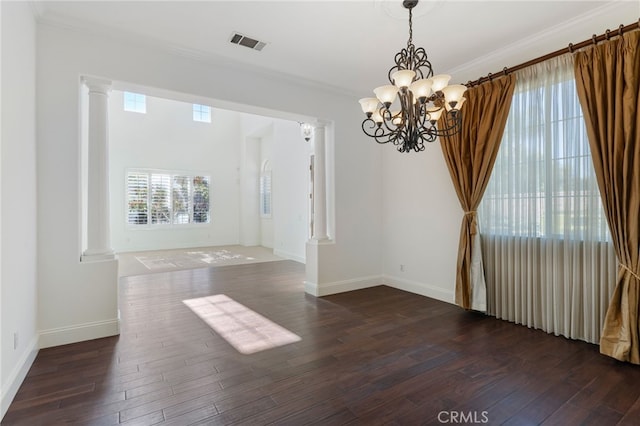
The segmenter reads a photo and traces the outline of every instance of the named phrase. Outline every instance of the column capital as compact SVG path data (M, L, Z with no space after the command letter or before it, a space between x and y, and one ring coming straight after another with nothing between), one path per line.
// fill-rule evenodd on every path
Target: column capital
M82 76L82 82L89 88L90 92L96 92L106 94L111 90L112 85L112 81L105 79Z
M331 123L325 120L317 120L311 123L310 123L314 129L326 129L330 124Z

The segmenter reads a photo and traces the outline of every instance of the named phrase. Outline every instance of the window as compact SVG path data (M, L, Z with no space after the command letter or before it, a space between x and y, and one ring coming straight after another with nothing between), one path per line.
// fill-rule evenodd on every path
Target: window
M191 178L188 176L174 176L172 189L173 221L174 224L184 224L190 222L190 215L189 210L190 204L191 182Z
M150 194L151 212L151 224L171 224L170 197L170 184L171 176L162 174L150 174L151 188Z
M148 224L148 213L149 175L146 173L129 173L127 177L128 209L127 220L129 224L136 225Z
M516 72L516 85L505 130L490 180L479 208L480 238L482 262L476 262L479 279L486 278L487 311L497 317L566 337L597 343L617 270L613 247L606 223L592 162L582 113L575 86L573 55L565 54Z
M193 179L193 223L210 223L209 195L209 178L202 176L195 176Z
M259 202L260 216L264 218L270 218L272 213L272 178L270 161L266 158L262 163L259 181Z
M180 225L192 223L210 223L209 186L210 178L206 176L171 173L158 173L151 171L140 170L127 172L127 223L132 226L147 225Z
M202 122L211 123L211 108L208 106L196 104L193 104L193 120L195 121Z
M481 231L485 234L602 241L610 239L592 164L584 120L576 91L572 67L565 71L561 69L545 74L545 78L532 76L527 82L520 82L514 95L504 134L492 174L480 207Z
M271 172L263 172L260 177L260 213L261 217L271 217L272 198L271 187Z
M124 92L124 109L125 111L142 113L146 113L146 96L142 94L135 93L129 92Z

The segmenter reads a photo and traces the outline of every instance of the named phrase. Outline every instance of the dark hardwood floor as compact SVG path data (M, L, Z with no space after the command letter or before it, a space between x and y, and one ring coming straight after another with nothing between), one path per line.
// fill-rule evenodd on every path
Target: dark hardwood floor
M304 267L290 260L130 277L120 282L121 336L40 350L35 362L4 419L3 425L113 424L158 425L218 424L289 425L393 424L398 425L438 424L575 425L640 425L640 368L601 356L596 346L555 336L463 310L448 304L383 286L321 298L303 294ZM240 354L181 301L222 293L301 337L299 342L247 355Z

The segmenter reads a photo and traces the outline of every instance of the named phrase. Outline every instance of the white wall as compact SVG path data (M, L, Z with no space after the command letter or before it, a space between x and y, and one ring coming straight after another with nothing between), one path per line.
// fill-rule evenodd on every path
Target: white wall
M309 158L311 145L301 137L299 123L280 121L274 122L273 140L265 142L271 145L272 193L272 205L273 246L275 254L302 262L306 262L305 245L308 238L309 208Z
M39 24L37 30L37 68L36 72L37 102L36 121L37 125L38 245L38 324L40 331L40 348L113 335L119 332L117 301L117 264L116 260L96 262L80 262L83 239L81 235L83 195L81 180L81 113L82 86L80 81L82 68L77 61L91 60L91 55L81 52L76 53L49 37L50 33ZM71 37L80 41L85 39L76 33Z
M392 286L453 303L457 254L462 212L438 141L427 145L425 151L418 153L398 153L393 146L388 145L384 146L383 187L384 268L387 283Z
M2 397L0 418L3 416L34 359L38 349L37 319L36 226L36 93L35 89L36 75L36 26L30 6L25 2L1 2L1 54L2 58L1 85L1 152L0 171L1 216L0 322L1 326L0 383ZM14 332L17 336L17 345L14 349Z
M261 73L249 68L213 58L200 60L164 50L164 46L147 43L138 46L134 40L111 38L70 30L41 23L38 32L38 102L39 218L40 328L53 332L76 327L89 332L85 338L95 337L111 325L117 314L115 268L108 264L80 264L80 216L79 112L80 76L89 75L170 92L218 100L214 106L235 109L250 105L245 111L253 113L273 112L283 118L287 114L305 117L319 117L329 122L328 158L330 199L329 225L335 240L322 248L317 286L329 289L346 282L352 287L370 285L374 277L381 278L381 150L362 133L360 126L361 114L354 95L338 93L330 88L316 86L290 77L268 72ZM56 209L44 208L54 205Z
M128 112L123 110L123 91L112 91L109 100L110 140L110 166L111 232L113 249L117 252L239 244L239 178L240 156L240 113L221 109L212 109L212 123L193 122L192 104L173 100L147 96L147 114ZM126 225L126 170L136 168L165 170L207 175L211 177L210 188L211 222L207 224L194 224L143 229Z
M243 175L244 220L247 225L242 231L247 239L274 249L276 255L302 262L306 262L305 253L305 244L308 238L308 188L309 178L308 163L311 147L301 136L299 122L242 113L242 127L245 138L245 158L242 162ZM264 160L269 160L272 178L272 217L267 219L260 217L258 198L259 192L258 181Z
M260 152L261 138L250 136L243 136L241 143L241 163L240 180L241 184L240 195L241 199L240 206L241 219L240 230L240 244L247 246L253 246L260 245L259 193L258 181L259 177Z

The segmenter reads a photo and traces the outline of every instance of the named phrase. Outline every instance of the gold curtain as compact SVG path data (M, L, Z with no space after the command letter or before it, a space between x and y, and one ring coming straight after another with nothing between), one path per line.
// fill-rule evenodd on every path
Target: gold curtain
M600 341L600 352L622 361L640 364L640 343L639 339L640 319L638 312L640 301L639 287L640 283L640 85L640 31L634 31L576 54L575 59L576 84L585 119L596 174L619 265L617 281L608 309Z
M477 226L477 216L476 211L489 180L500 144L511 104L515 83L515 76L509 75L468 89L464 96L468 99L462 109L463 113L462 131L452 137L441 137L441 147L458 197L464 212L460 235L457 265L455 303L466 309L471 309L471 305L473 286L471 272L472 258L475 250L481 250L476 238Z

